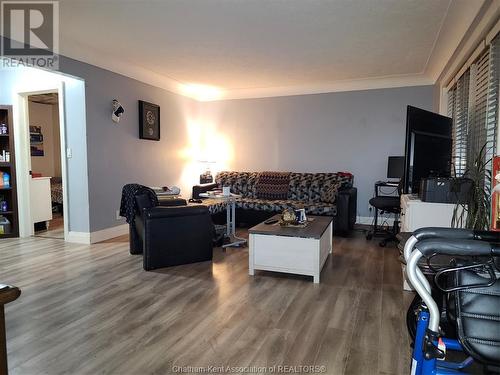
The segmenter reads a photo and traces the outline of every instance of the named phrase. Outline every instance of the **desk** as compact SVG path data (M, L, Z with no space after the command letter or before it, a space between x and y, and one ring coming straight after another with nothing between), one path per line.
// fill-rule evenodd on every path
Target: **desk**
M376 181L374 185L375 192L375 196L385 196L390 195L392 196L393 194L398 192L398 188L399 184L396 180L396 182L392 181ZM389 192L385 192L381 190L386 187Z
M395 235L397 232L397 220L394 221L392 232L379 227L378 223L379 211L382 212L391 213L396 215L399 214L399 196L397 196L399 183L387 181L378 181L374 184L375 196L369 200L370 206L373 206L375 210L374 217L373 229L367 234L366 238L370 240L375 236L382 235L388 237L380 242L380 246L384 246L387 242L395 239Z

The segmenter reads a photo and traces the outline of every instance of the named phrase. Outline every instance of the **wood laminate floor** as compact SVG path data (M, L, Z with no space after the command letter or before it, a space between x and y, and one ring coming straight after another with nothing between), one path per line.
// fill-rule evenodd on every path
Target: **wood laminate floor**
M48 229L35 232L35 236L40 237L58 239L64 239L64 219L62 213L53 213L53 219L49 221L49 225Z
M315 285L310 277L258 272L254 278L248 275L248 249L215 250L213 263L208 262L169 268L154 272L143 272L141 256L129 255L126 236L92 246L68 244L56 239L38 238L2 240L0 244L0 258L1 282L19 286L22 290L21 298L6 307L9 366L11 374L145 374L149 373L164 374L178 372L177 366L236 366L315 365L325 366L327 374L407 374L409 364L409 345L404 320L405 311L412 295L401 290L401 271L395 248L381 248L359 235L351 239L335 238L333 256L329 257L321 275L321 284Z

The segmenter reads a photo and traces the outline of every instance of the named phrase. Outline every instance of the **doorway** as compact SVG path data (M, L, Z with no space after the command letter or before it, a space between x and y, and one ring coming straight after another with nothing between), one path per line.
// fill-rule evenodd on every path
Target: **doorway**
M64 239L64 204L62 184L62 172L61 139L59 117L59 97L57 92L27 95L28 113L28 121L30 141L30 168L31 172L30 191L30 208L34 235L40 237Z

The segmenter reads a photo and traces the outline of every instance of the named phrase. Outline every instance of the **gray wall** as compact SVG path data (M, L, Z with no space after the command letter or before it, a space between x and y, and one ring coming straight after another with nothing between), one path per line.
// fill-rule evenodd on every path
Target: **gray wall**
M404 155L406 106L411 105L430 110L433 108L433 86L428 86L411 87L272 98L233 100L205 103L201 105L200 117L205 121L217 124L218 131L233 142L234 159L231 163L232 169L249 171L272 170L321 172L338 171L349 171L353 173L358 191L358 216L370 216L368 201L372 196L374 182L386 178L387 160L388 155Z
M179 152L187 143L187 122L190 113L195 111L196 102L192 100L91 65L63 57L60 64L60 71L85 79L89 189L90 215L90 232L96 231L124 223L123 219L116 220L116 212L119 208L122 186L127 183L138 182L151 186L182 185L181 181L185 162ZM139 139L138 120L138 100L144 100L160 105L161 115L161 138L159 142ZM111 102L114 97L118 99L126 109L118 125L111 121ZM184 195L191 195L184 183Z
M149 185L180 185L185 196L190 196L189 186L196 180L198 171L186 169L190 162L182 152L192 146L189 124L193 121L200 127L211 126L217 136L226 140L232 155L220 168L239 170L350 171L355 175L355 185L359 188L358 211L359 216L369 216L368 201L372 194L374 181L385 178L388 155L402 155L404 151L406 105L410 104L425 109L433 109L433 86L427 86L270 98L235 100L201 103L88 64L62 57L60 71L85 79L85 87L90 215L90 232L116 226L125 221L116 219L116 211L119 207L121 187L128 182L139 182ZM138 139L138 99L160 104L161 110L161 141L157 142ZM118 125L110 120L111 101L115 97L125 106L125 113ZM75 145L86 136L79 132L68 143ZM12 77L3 76L1 86L12 85ZM77 186L69 187L77 192Z

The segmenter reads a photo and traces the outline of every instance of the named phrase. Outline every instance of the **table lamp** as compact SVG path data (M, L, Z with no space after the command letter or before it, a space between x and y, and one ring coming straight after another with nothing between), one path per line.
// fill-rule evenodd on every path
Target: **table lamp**
M200 184L213 183L214 179L211 172L211 165L216 163L214 162L216 161L203 160L199 160L199 162L203 164L205 172L203 172L200 176Z

